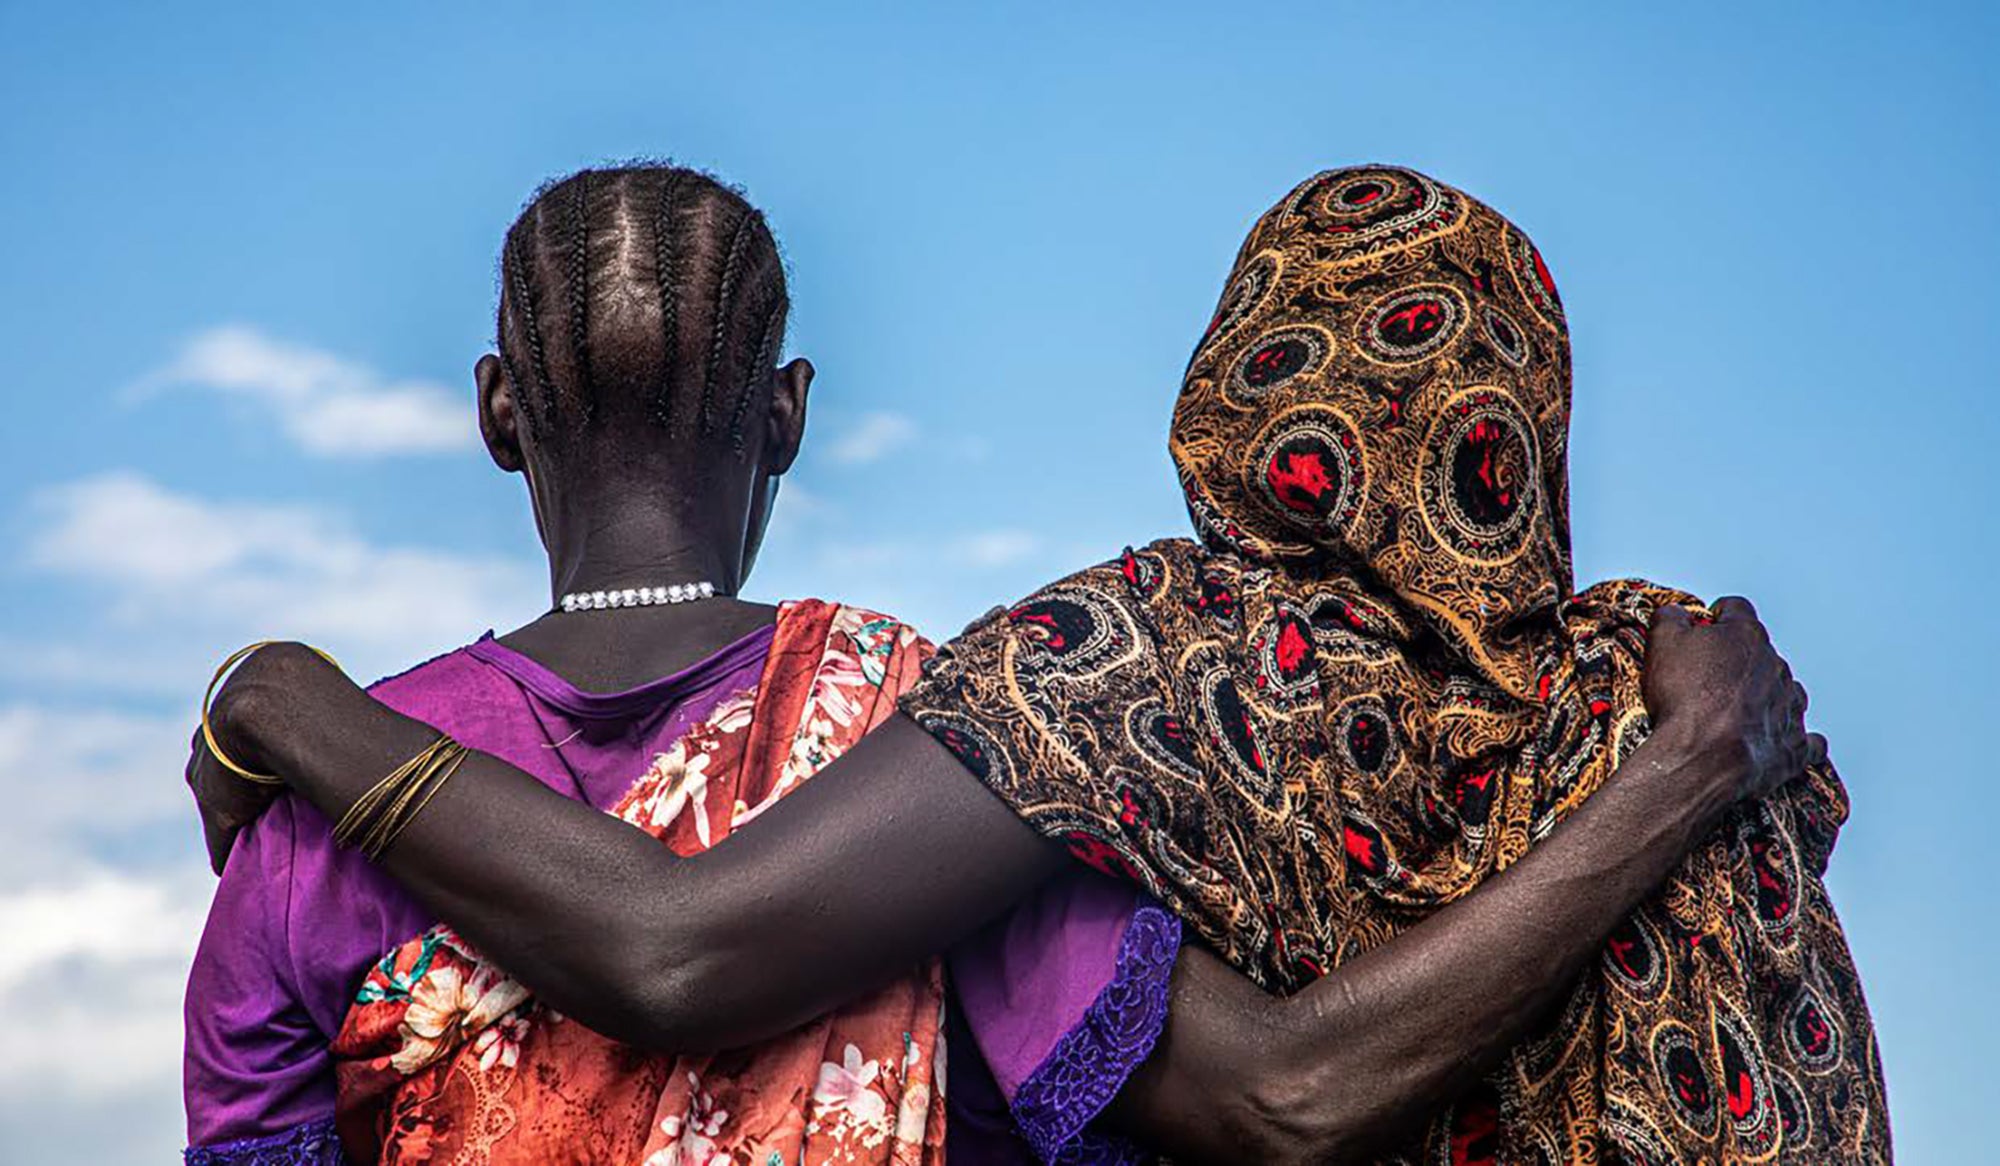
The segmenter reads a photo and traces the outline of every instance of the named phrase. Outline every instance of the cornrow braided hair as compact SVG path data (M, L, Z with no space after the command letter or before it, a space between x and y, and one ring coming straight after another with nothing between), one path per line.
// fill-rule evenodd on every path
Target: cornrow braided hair
M570 220L569 254L565 282L571 350L575 364L575 383L570 387L587 423L596 410L592 393L589 343L589 189L590 171L583 171L575 177L569 202Z
M737 295L737 284L741 275L743 253L753 232L756 215L747 208L730 237L721 273L715 292L708 360L705 369L700 415L701 431L704 437L712 432L712 407L718 373L724 373L725 347L731 323L730 314Z
M725 418L732 452L742 454L750 411L781 346L790 304L782 258L765 219L739 192L696 170L656 162L581 171L540 188L509 231L503 247L497 331L503 370L537 439L561 444L610 416L623 423L644 417L673 437L715 437Z
M660 306L663 353L662 384L673 384L677 371L679 312L679 289L676 268L676 251L681 245L678 239L677 201L685 174L677 170L670 173L660 187L654 219L654 254L656 283ZM673 398L671 393L663 392L654 396L652 410L655 420L671 433L674 426Z
M503 344L496 344L505 379L509 385L518 387L522 384L517 365L508 347ZM512 240L511 235L503 243L500 278L503 288L512 278ZM501 310L504 312L505 293L503 289ZM531 418L528 423L532 428L535 423Z
M761 312L764 322L758 334L757 346L750 352L744 366L750 368L768 368L774 365L786 322L787 305L782 295L773 295ZM735 409L731 416L730 429L735 452L742 453L746 443L744 419L754 394L747 390L739 393Z
M509 232L503 245L503 256L513 300L521 315L534 378L532 393L524 393L519 382L515 381L515 391L532 432L540 437L550 390L546 357L535 313L535 290L530 280L519 239L528 217L524 215ZM506 355L506 297L503 296L498 347L503 355L503 366L513 363Z

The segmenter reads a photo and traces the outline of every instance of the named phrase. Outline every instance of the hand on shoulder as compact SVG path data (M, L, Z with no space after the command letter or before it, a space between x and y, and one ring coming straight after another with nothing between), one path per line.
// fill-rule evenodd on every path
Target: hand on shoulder
M208 719L217 744L233 763L253 773L283 776L281 743L302 710L316 707L315 693L330 684L353 685L338 668L301 643L275 642L253 652L229 675L209 704ZM193 735L184 777L197 802L212 870L220 875L239 832L264 812L284 787L281 783L256 783L230 770L210 747L199 725Z
M1682 606L1660 607L1651 621L1643 691L1656 738L1711 763L1702 768L1718 775L1719 784L1709 791L1716 814L1741 801L1762 796L1826 759L1826 739L1806 729L1807 694L1773 644L1753 605L1745 598L1727 597L1715 604L1713 618L1699 617Z

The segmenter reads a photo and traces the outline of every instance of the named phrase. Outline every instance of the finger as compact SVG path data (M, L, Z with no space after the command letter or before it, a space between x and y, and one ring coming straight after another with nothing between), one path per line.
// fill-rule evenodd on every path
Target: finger
M208 781L204 771L207 752L197 732L187 767L187 783L194 794L207 853L212 872L219 877L222 873L230 847L227 829L219 822L211 804L215 788Z
M214 821L232 830L255 818L269 802L272 790L245 782L224 770L212 753L205 751L194 760L192 781L197 801L205 819Z
M1685 606L1677 604L1667 604L1655 609L1650 622L1650 633L1656 636L1663 630L1669 628L1687 628L1693 626L1694 618L1691 612Z
M239 828L224 827L205 818L202 824L205 844L212 872L219 877L223 874Z
M1756 622L1760 618L1754 606L1747 598L1731 595L1718 600L1713 608L1718 622L1741 620Z
M1791 683L1793 698L1796 704L1799 715L1803 717L1808 710L1810 701L1809 693L1803 684L1794 679Z
M255 817L259 807L247 803L237 779L221 770L219 763L210 751L201 749L190 763L190 785L194 789L201 818L204 840L212 871L220 877L237 836L244 825Z
M184 777L191 790L196 788L197 770L199 761L206 752L205 741L198 725L192 735L189 746L189 756L184 771Z
M1807 734L1807 767L1816 767L1825 765L1829 757L1829 748L1827 740L1822 734L1816 732Z

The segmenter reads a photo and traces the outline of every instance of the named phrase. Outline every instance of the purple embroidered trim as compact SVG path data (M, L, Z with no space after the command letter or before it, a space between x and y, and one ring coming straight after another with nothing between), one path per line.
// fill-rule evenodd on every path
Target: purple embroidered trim
M1098 1132L1086 1129L1064 1146L1055 1166L1145 1166L1156 1161L1155 1155L1141 1148L1123 1136Z
M1020 1086L1010 1105L1021 1134L1043 1163L1121 1164L1148 1161L1152 1157L1127 1140L1086 1129L1154 1048L1168 1013L1170 977L1183 935L1180 918L1150 902L1136 910L1120 944L1114 976L1087 1009L1078 1024L1065 1035Z
M348 1166L331 1116L300 1124L276 1134L185 1149L183 1166Z

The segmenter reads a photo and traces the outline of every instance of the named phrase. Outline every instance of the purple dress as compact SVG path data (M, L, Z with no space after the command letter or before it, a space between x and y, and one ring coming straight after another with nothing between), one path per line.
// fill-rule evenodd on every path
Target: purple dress
M335 1089L330 1048L369 966L437 921L429 911L358 853L333 846L328 821L306 803L287 795L239 837L217 890L190 977L185 1006L184 1082L191 1164L331 1166L345 1162L333 1132ZM1055 884L952 954L955 996L948 1154L969 1162L1142 1161L1131 1147L1089 1125L1152 1046L1165 1018L1166 983L1180 935L1174 918L1118 884L1084 873ZM526 771L559 793L608 810L650 761L728 698L757 686L773 634L767 627L672 676L617 694L586 693L489 636L370 688L382 702Z
M956 1166L1038 1162L1149 1163L1154 1156L1094 1121L1155 1045L1167 1016L1170 978L1181 940L1181 920L1135 888L1079 867L1056 881L950 953L952 1070L949 1085L948 1159Z

